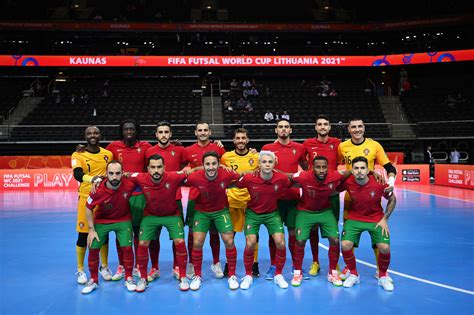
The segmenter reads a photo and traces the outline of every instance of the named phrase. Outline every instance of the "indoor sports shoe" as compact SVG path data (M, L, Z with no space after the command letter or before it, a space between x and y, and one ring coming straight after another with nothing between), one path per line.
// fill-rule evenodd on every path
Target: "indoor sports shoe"
M119 264L116 272L112 277L112 281L118 281L124 278L125 276L125 270L123 266Z
M126 285L127 290L131 292L136 291L136 287L137 287L133 278L134 277L128 277L125 282L125 287Z
M242 278L242 283L241 281L240 288L244 290L245 290L249 289L253 282L253 277L249 275L246 275L246 276Z
M90 279L87 283L85 287L82 290L82 294L88 294L95 290L98 286L97 282L96 282L92 279Z
M214 274L215 278L220 279L224 277L224 275L220 262L211 265L211 269Z
M343 284L342 280L341 279L337 270L332 270L327 276L327 280L331 283L336 286L342 286Z
M303 278L302 273L301 275L301 270L294 270L293 275L293 277L291 281L292 286L294 286L296 287L301 285Z
M188 263L187 266L186 271L186 275L188 279L192 280L194 277L195 273L194 269L194 265L192 263Z
M140 293L145 291L147 287L147 280L144 278L140 278L137 284L136 285L136 292L138 292Z
M87 282L87 276L85 272L83 271L78 271L77 273L76 271L77 277L77 283L82 284L86 284Z
M202 278L199 276L194 276L193 279L190 284L190 289L194 291L199 290L201 286L202 282Z
M235 290L239 288L239 285L237 277L234 275L233 275L229 277L228 281L229 289L234 290Z
M273 280L275 276L276 268L276 267L277 266L271 265L265 275L265 279L268 280Z
M260 274L258 262L254 262L252 266L252 276L255 277L260 277Z
M281 289L287 289L289 285L288 284L284 278L282 274L275 275L273 282L278 285Z
M311 276L316 276L318 275L320 270L320 266L318 262L313 262L310 267L309 274Z
M190 287L189 280L185 277L183 277L180 279L179 288L182 291L188 291Z
M148 282L151 282L156 279L160 277L160 273L159 269L153 268L152 267L147 277Z
M360 276L351 274L346 278L348 279L344 280L343 285L346 288L350 288L354 286L355 284L359 284L360 282Z
M173 268L172 275L176 280L180 280L179 268L180 267L176 266Z
M339 276L340 278L340 279L344 281L345 280L350 276L350 271L347 266L340 272Z
M394 290L394 286L392 281L391 281L390 277L386 276L384 276L379 278L378 283L379 286L382 286L385 291L392 291Z
M303 269L301 271L302 278L305 280L309 280L310 278L310 277L307 272ZM293 265L292 268L291 274L294 274L295 269Z
M377 279L379 279L379 271L377 268L375 275L373 276ZM386 277L388 277L393 284L394 281L393 280L389 275L388 271L387 270Z
M103 266L99 267L99 272L104 280L107 281L113 280L112 279L112 273L109 267L101 267Z
M132 276L137 278L141 278L141 275L139 269L135 267L136 268L133 268Z

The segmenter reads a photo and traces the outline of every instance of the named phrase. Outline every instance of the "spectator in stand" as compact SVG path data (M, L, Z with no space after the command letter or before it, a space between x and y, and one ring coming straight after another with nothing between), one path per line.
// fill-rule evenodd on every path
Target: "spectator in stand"
M243 80L242 87L245 89L250 88L251 86L251 84L249 80L245 80L244 82Z
M277 111L274 117L275 122L276 121L280 120L281 117L279 111Z
M240 110L244 109L247 102L246 101L242 96L237 102L236 105L237 109Z
M266 87L264 94L266 97L270 97L271 95L271 93L269 87Z
M334 97L338 96L338 94L335 89L332 89L329 94L330 97Z
M249 92L249 95L254 96L258 96L259 94L258 90L254 87L252 87Z
M274 117L270 110L267 110L267 111L264 116L264 120L268 122L269 122L273 121Z
M251 102L247 102L246 107L245 105L245 110L248 112L250 112L254 110L252 106L252 103Z
M306 82L304 78L301 82L300 87L303 88L306 86Z
M247 98L250 94L250 89L247 88L243 90L242 94L245 99L247 99Z
M453 148L453 149L450 154L450 163L455 164L459 163L460 153L455 149L457 148Z
M237 79L232 79L231 84L230 82L230 86L231 90L234 90L238 88L238 84L236 80Z
M286 119L286 120L290 121L290 116L287 112L286 109L281 116L282 119Z
M233 111L233 107L232 106L230 100L226 100L225 102L224 100L224 106L225 110L229 111Z

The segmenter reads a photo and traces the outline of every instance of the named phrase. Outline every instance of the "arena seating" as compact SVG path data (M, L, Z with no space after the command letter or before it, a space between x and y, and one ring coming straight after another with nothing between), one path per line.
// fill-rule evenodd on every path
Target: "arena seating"
M22 96L22 91L28 89L30 84L32 83L34 79L29 79L7 78L0 78L0 115L5 119L9 111L18 104Z

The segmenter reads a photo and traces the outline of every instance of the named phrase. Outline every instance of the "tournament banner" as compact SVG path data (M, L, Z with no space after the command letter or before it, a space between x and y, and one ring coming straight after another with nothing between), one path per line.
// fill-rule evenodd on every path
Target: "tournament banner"
M79 186L78 182L74 179L72 169L28 169L6 170L0 170L0 192L14 191L59 190L77 191Z
M346 67L355 66L359 67L390 66L414 64L437 63L467 61L474 61L474 49L464 50L387 55L371 56L80 56L8 55L0 55L0 66L74 67Z
M71 155L65 156L0 156L0 169L32 169L55 168L57 169L62 168L71 168Z
M430 184L429 173L429 164L400 164L394 165L397 170L397 174L396 178L395 185L399 185L403 186L408 185L426 185ZM387 173L385 169L379 165L375 165L375 171L384 176L387 181ZM337 170L345 170L345 166L339 165Z
M474 189L474 165L445 164L435 164L435 184L438 185L454 187L463 188Z

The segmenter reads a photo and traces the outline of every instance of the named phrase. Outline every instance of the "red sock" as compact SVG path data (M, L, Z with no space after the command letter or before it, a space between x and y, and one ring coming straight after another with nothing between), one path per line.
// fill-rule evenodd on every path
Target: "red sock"
M118 256L119 264L123 266L123 252L118 240L117 238L116 240L116 247Z
M231 248L226 248L226 256L228 267L228 276L230 277L234 275L235 275L236 265L237 258L237 254L236 247L234 246ZM252 254L253 256L253 251Z
M149 247L149 251L152 269L153 268L159 269L158 265L160 248L160 244L159 240L151 240L150 243ZM137 261L138 263L138 258Z
M173 243L173 248L175 248L177 265L179 269L180 278L186 277L186 271L187 255L187 251L185 246L185 242L183 241L184 242L179 242L176 246L174 242Z
M134 257L136 263L137 259L137 257L139 242L138 233L136 234L134 234L134 238L133 240L134 244L134 248L132 252L132 258ZM133 257L133 252L136 255L134 256ZM133 261L132 264L133 266Z
M379 277L382 277L387 276L387 271L390 263L391 257L391 253L389 252L385 254L381 252L379 252L378 259Z
M340 251L339 246L335 246L331 245L330 244L328 253L329 263L329 272L336 269L338 263Z
M91 275L91 279L93 279L97 284L98 282L98 275L99 261L99 257L100 249L91 249L93 248L89 249L88 262L89 270Z
M245 247L244 254L244 263L246 274L251 276L252 274L252 269L254 258L254 251L252 250L247 249L247 247Z
M268 241L270 254L271 264L273 266L277 265L276 264L275 258L276 254L276 246L274 241L272 237L270 235L269 238L269 243Z
M281 274L286 260L286 248L278 249L277 247L276 252L276 257L275 255L276 264L276 271L275 273L276 275Z
M177 261L176 252L176 246L174 242L175 241L172 241L172 245L173 259L173 268L177 267L178 266L179 266ZM186 251L186 246L185 249Z
M297 270L301 270L304 257L304 253L305 245L301 246L296 243L295 245L293 258L294 264L294 268Z
M210 244L212 252L213 260L213 264L215 264L219 262L220 260L219 256L220 252L220 241L218 232L210 232Z
M296 236L294 235L289 234L288 241L288 246L292 259L292 263L294 266L294 251L296 240Z
M192 263L193 263L192 257L193 245L193 234L192 229L189 229L188 236L188 241L187 245L188 245L187 251L188 249L189 262Z
M351 250L342 250L343 257L348 269L350 270L351 274L356 275L357 277L358 273L356 269L356 259L354 254L353 249L349 249Z
M201 276L202 272L202 249L194 249L193 247L192 254L192 260L194 265L195 275L197 276Z
M124 258L125 278L132 277L132 272L134 264L134 258L133 251L131 246L126 246L128 247L122 247ZM142 273L142 277L146 277L146 273L144 276Z
M311 230L310 235L310 242L313 259L313 262L318 262L319 264L319 235L318 230Z
M137 265L139 269L142 278L146 278L147 273L148 257L148 246L145 246L139 245L138 249L137 258ZM150 254L152 251L150 247L150 249Z

